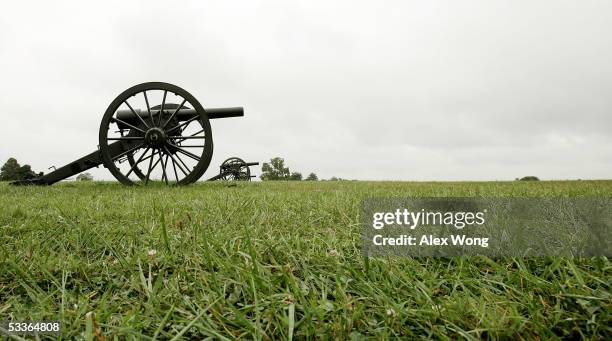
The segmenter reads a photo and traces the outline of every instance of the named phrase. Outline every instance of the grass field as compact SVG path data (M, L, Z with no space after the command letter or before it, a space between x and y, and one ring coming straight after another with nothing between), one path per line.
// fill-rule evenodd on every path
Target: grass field
M565 338L612 339L612 266L608 258L577 259L561 258L516 259L459 258L364 258L360 252L361 245L359 212L362 198L369 196L482 196L489 197L612 196L612 181L532 182L339 182L202 183L184 188L149 187L143 188L126 187L113 183L64 183L48 187L16 187L0 184L0 320L62 320L64 339L105 337L109 339L198 339L209 337L216 339L329 339L415 337L446 339L514 338L531 339Z

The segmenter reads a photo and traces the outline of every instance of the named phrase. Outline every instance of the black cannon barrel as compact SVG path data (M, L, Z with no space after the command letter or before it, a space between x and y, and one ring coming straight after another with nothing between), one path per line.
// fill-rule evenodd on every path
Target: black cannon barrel
M243 107L227 107L225 108L211 108L205 109L205 111L210 119L224 118L233 117L240 117L244 116L244 111Z
M213 108L205 109L209 119L214 119L234 117L240 117L244 116L244 111L243 107L228 107L224 108ZM133 113L131 110L121 110L117 111L116 117L121 120L131 124L139 122L134 114L134 112L142 118L148 118L149 115L147 110L135 109ZM185 121L190 119L197 115L197 111L194 109L186 108L184 109L180 109L175 116L180 121ZM155 110L151 109L151 113L154 117L159 114L159 110ZM175 109L165 110L164 111L172 113Z

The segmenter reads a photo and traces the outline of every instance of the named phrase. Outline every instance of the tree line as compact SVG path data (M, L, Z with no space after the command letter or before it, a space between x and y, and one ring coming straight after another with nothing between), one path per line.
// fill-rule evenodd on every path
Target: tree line
M302 173L298 172L291 172L288 166L285 165L285 160L280 157L276 157L267 162L263 163L262 168L262 173L260 177L262 181L273 181L277 180L292 181L299 181L303 180L308 181L315 181L319 180L318 176L312 171L306 178L303 178ZM335 177L333 177L329 180L333 181L342 179Z
M32 179L38 175L32 170L30 165L26 164L21 166L16 159L11 157L5 163L0 169L0 181L6 181L23 180Z

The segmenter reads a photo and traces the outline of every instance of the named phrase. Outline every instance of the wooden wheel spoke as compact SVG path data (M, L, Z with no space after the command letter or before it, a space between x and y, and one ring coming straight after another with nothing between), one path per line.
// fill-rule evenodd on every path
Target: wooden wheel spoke
M144 140L144 137L136 136L124 136L120 137L112 138L107 138L108 141L123 140Z
M147 109L148 114L151 122L151 126L154 126L155 124L155 123L152 116L146 90L142 92L143 93Z
M144 126L148 129L150 128L148 125L141 116L137 113L136 112L129 103L126 98L126 100L124 102L129 108L132 113L139 119Z
M158 152L160 159L162 170L162 180L165 180L166 184L168 184L168 179L165 168L166 168L166 164L163 160L163 157L161 149L158 149Z
M144 134L146 134L147 133L143 130L124 121L115 117L113 117L112 116L111 121L116 123L120 123Z
M185 170L181 165L181 164L176 162L174 156L165 146L164 148L166 152L171 158L173 161L173 165L174 165L178 166L182 173L186 176L188 175L188 171ZM188 168L186 165L185 166L185 168ZM176 167L175 169L175 174L176 172ZM178 178L177 176L177 180L178 182ZM182 160L181 161L182 163ZM184 166L184 163L183 164Z
M167 125L175 116L182 108L185 103L186 103L186 99L183 99L182 103L181 103L171 115L166 121L163 125L162 128L162 129L166 127Z
M164 92L162 102L158 116L159 116L159 120L158 125L161 125L163 113L164 112L164 108L167 94L167 90L164 90Z
M153 156L150 160L148 170L145 179L145 185L148 184L149 179L151 172L154 167L152 167L154 157ZM154 153L153 154L154 156Z
M179 125L176 126L171 128L172 129L167 130L166 133L169 133L173 131L182 127L185 127L195 120L199 118L199 116L197 115L187 120Z
M143 153L135 163L134 161L134 163L128 172L125 176L128 177L134 170L139 163L143 161L143 157L146 155L150 148L148 146Z
M189 171L189 168L185 163L180 157L178 154L175 154L176 157L185 168L186 169Z
M176 139L180 139L184 140L189 139L205 139L205 136L169 136L169 138Z
M135 150L143 147L144 145L144 143L142 143L121 153L117 155L116 155L110 160L115 161L131 152Z
M170 143L169 145L175 148L176 148L177 151L187 156L188 156L197 161L200 161L200 157L176 145Z

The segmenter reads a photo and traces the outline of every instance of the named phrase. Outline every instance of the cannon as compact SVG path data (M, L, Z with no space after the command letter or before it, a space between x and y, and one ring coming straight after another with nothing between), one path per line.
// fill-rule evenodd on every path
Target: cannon
M251 178L256 177L250 173L250 166L254 166L259 165L259 162L247 162L237 157L232 157L227 159L221 164L219 174L207 180L209 181L220 180L251 181Z
M126 185L145 185L156 179L168 185L187 185L200 179L209 166L213 151L213 141L210 120L215 119L244 116L243 107L215 108L204 109L197 99L184 89L168 83L158 82L148 82L128 88L112 101L103 115L99 130L97 150L49 173L31 179L13 182L17 185L27 184L50 185L94 167L101 165L107 168L118 181ZM229 179L245 180L246 175L250 176L248 165L259 164L241 162L247 166L222 166L220 174L210 180Z

